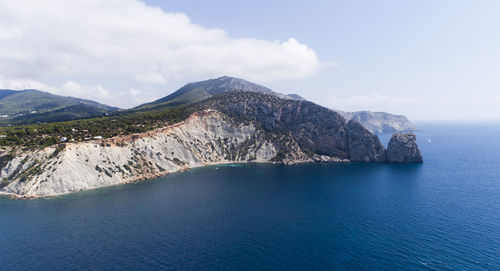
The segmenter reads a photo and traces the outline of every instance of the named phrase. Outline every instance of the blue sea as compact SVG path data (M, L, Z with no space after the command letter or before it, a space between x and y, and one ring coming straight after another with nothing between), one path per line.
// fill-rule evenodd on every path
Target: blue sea
M200 168L154 180L78 193L61 197L30 200L12 200L0 197L0 270L384 270L500 270L500 125L480 124L421 124L417 137L425 160L424 164L401 165L352 163L348 164L308 164L293 166L258 164L218 166ZM388 136L381 136L386 144Z

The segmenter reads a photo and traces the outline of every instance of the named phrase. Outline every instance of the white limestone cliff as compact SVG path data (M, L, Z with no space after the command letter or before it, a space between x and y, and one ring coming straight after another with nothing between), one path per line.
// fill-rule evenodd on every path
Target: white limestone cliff
M63 149L59 147L48 147L42 150L27 152L14 158L1 170L1 178L11 180L0 192L20 197L36 197L57 195L162 176L174 172L194 167L224 163L256 161L254 162L269 162L277 153L277 147L252 124L237 124L216 111L209 110L195 113L186 120L180 123L145 133L119 137L96 141L65 144Z

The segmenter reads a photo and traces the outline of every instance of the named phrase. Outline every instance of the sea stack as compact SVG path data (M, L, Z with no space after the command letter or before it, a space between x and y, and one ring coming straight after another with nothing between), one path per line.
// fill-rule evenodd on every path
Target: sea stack
M421 151L420 151L416 142L416 135L412 133L394 133L391 138L387 150L387 154L388 162L395 163L423 163L423 157Z

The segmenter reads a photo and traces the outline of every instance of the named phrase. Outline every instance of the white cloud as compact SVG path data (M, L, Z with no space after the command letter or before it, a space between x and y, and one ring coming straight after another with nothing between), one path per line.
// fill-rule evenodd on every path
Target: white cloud
M0 89L16 89L20 90L25 89L34 89L48 92L57 95L77 97L97 101L106 104L125 108L142 103L149 102L153 99L157 98L154 93L133 88L126 91L109 90L100 85L90 86L86 85L82 85L71 80L67 81L61 86L51 86L33 80L23 79L16 79L12 80L6 79L0 76Z
M71 81L67 81L64 85L56 90L56 94L63 95L78 97L85 97L91 94L89 98L95 100L103 101L110 100L115 97L106 89L102 85L92 86L81 85L75 82Z
M129 107L131 105L135 104L135 105L151 101L150 98L152 97L156 98L153 93L131 88L127 91L114 91L107 89L100 85L93 86L81 85L72 81L67 81L64 85L58 88L55 88L54 94L86 98L92 100L99 101L106 104L113 105L123 108Z
M225 75L236 76L263 82L276 79L293 78L302 78L312 74L322 65L312 49L292 38L284 42L253 39L232 39L224 30L204 27L191 22L188 16L182 13L168 13L158 8L148 6L136 0L1 0L0 5L0 75L9 80L27 80L43 82L58 80L63 82L71 78L90 78L97 83L103 78L124 79L157 84L164 84L171 79L198 78ZM81 95L85 91L97 92L93 96L106 98L101 86L79 88L68 82L58 90Z
M22 79L10 80L0 76L0 89L14 89L18 90L29 89L34 89L46 91L51 92L55 92L56 88L47 85L39 82L37 81L26 79Z
M149 73L151 74L137 75L134 76L135 80L139 81L140 82L151 83L160 84L164 84L166 83L166 79L161 74L155 73Z

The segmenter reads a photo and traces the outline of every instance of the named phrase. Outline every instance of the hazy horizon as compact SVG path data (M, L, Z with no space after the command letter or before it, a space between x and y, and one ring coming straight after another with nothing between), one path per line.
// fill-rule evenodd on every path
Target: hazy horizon
M18 1L7 0L0 3L0 89L38 89L61 95L90 99L121 108L127 108L168 95L188 82L204 80L225 75L245 79L287 94L295 93L326 107L347 111L371 110L404 115L414 122L442 121L481 122L500 122L499 91L500 37L496 34L499 21L500 1L468 1L319 1L312 4L306 1L253 1L248 3L226 2L136 0Z

